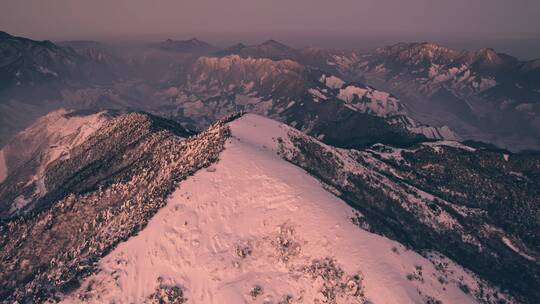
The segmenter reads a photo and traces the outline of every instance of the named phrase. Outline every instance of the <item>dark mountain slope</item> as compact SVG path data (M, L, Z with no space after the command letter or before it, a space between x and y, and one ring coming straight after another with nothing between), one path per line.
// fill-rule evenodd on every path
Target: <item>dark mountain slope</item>
M168 39L158 44L157 47L160 49L168 51L184 53L205 54L213 52L217 50L217 47L213 46L206 42L194 38L187 40L176 40Z
M77 71L77 61L80 59L72 49L60 47L49 41L36 41L29 39L10 35L4 32L0 32L0 91L15 86L20 86L35 85L46 82L58 80L74 76Z

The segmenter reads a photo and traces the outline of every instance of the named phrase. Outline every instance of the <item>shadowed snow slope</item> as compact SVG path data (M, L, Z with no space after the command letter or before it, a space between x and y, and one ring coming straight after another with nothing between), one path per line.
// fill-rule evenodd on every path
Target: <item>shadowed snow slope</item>
M326 190L320 182L301 169L277 156L277 137L286 137L289 127L256 115L246 115L230 124L232 135L227 141L218 163L189 177L171 196L166 206L157 213L140 234L123 243L99 262L100 271L85 280L80 289L63 300L67 303L85 301L99 303L141 303L155 297L158 290L181 290L188 303L364 303L369 300L374 303L421 303L438 300L444 303L475 303L474 299L458 288L458 277L463 276L468 283L475 278L445 258L453 272L442 283L432 262L394 241L365 231L352 223L353 210L341 200Z

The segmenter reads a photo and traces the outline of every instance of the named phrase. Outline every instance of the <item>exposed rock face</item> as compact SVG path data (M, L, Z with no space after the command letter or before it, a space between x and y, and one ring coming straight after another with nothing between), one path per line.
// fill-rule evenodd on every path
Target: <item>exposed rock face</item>
M176 40L168 39L158 44L157 47L163 50L184 53L209 53L217 50L217 48L204 41L201 41L195 38L187 40Z

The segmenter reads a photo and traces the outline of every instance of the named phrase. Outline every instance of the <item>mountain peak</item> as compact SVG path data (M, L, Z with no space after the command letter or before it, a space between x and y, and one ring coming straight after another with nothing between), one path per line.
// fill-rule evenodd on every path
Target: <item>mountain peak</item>
M270 39L260 44L263 46L270 46L285 49L290 49L290 47L282 43L272 39Z
M194 37L193 38L185 40L177 40L169 38L164 41L166 43L206 43Z
M247 46L242 43L236 44L223 51L217 52L218 55L223 56L233 54L237 54L243 57L261 58L265 58L273 60L282 60L287 59L294 60L298 54L297 50L275 40L271 39L260 44L252 45Z
M195 37L192 38L187 41L191 43L206 43L200 40Z
M233 45L226 49L232 51L237 50L241 50L247 47L246 45L240 42L238 43L237 43Z
M483 48L476 51L475 56L476 58L481 60L487 63L492 62L498 61L500 59L499 55L494 49L490 48Z
M497 55L496 51L492 48L480 48L482 49L478 49L476 53L478 54L487 55Z
M192 38L187 40L178 40L168 39L158 44L159 48L170 51L185 52L209 52L215 50L215 47L208 43L200 40L196 38Z
M410 48L417 49L422 52L428 52L449 53L457 53L457 51L442 46L436 43L432 42L424 42L420 43L413 43Z
M469 52L468 58L472 64L477 64L480 68L487 69L491 69L498 68L504 66L510 66L518 62L519 60L512 56L501 53L496 52L493 48L483 48L473 52Z
M233 45L232 47L237 48L245 48L246 46L246 45L240 42L238 43Z
M269 39L262 43L262 45L273 44L281 44L281 43L273 39Z
M434 63L439 63L437 64L445 63L459 56L459 52L455 50L447 48L432 42L427 42L403 43L397 43L397 44L378 49L377 53L387 56L390 56L399 62L411 64L420 64L421 62Z

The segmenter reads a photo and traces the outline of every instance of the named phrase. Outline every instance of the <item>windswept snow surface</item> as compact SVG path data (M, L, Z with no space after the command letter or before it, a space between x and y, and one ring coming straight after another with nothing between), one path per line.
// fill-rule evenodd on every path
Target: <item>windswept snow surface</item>
M233 135L228 141L218 163L208 169L200 171L182 183L169 200L167 206L159 211L140 234L123 243L100 261L101 271L86 279L80 289L63 300L67 303L80 302L82 298L95 303L143 303L155 290L158 283L181 287L189 303L360 303L364 300L351 292L351 277L361 273L366 299L375 303L425 303L429 296L445 303L475 303L474 299L462 292L456 284L439 282L436 275L437 271L429 260L395 242L361 229L352 223L353 211L341 200L325 190L320 182L301 169L283 160L277 154L277 137L286 137L289 127L255 115L246 115L230 124ZM337 288L335 301L329 301L322 289L335 284L309 271L315 260L328 259L335 262L332 267L342 270L346 291ZM456 274L467 278L468 274L456 265ZM292 301L282 302L288 295ZM261 292L252 292L257 285Z

